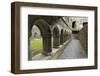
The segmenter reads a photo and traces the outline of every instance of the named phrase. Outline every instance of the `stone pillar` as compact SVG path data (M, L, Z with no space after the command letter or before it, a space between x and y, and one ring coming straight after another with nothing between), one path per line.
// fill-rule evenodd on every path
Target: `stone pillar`
M28 31L28 60L32 60L32 53L30 47L30 43L31 31Z
M63 31L61 31L60 38L60 44L62 45L64 41Z
M66 33L66 42L68 39L68 35Z
M53 47L56 48L60 45L60 38L59 34L55 35L53 37Z
M64 42L66 42L66 34L64 34Z
M50 55L51 51L52 53L51 41L51 34L43 34L43 50L42 54L47 56Z
M66 33L64 37L64 42L66 42L67 38L67 37Z
M60 44L63 44L63 37L64 36L60 35Z

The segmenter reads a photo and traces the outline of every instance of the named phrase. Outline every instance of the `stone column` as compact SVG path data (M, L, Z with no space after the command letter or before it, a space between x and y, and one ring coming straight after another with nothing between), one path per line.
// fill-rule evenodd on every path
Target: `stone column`
M64 41L63 31L62 33L61 31L60 38L60 44L62 45Z
M66 42L66 33L64 36L64 42Z
M56 48L60 45L60 37L58 33L57 35L53 37L53 47Z
M68 39L68 37L66 33L66 42Z
M31 31L28 31L28 60L32 60L32 53L30 47L30 43ZM30 30L31 30L31 29L30 28Z
M43 50L42 54L47 56L50 55L51 51L52 53L51 41L51 34L43 34Z
M66 34L64 34L64 42L66 42Z

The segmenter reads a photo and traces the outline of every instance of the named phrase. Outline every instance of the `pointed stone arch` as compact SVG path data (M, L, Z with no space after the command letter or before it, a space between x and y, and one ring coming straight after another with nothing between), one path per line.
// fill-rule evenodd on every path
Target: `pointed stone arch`
M52 50L52 48L51 48L51 30L50 30L49 24L45 20L42 19L38 19L34 21L32 20L32 18L30 18L28 19L28 38L30 40L30 36L31 36L31 30L34 25L38 27L41 33L41 35L43 39L43 52L42 53L43 55L49 55L51 53ZM31 56L31 54L30 54L31 52L30 52L30 49L28 49L29 50L29 53L28 54ZM32 57L29 57L29 61ZM29 44L29 43L28 43ZM30 46L30 45L29 46Z
M76 21L73 21L72 24L72 28L75 28L76 26Z

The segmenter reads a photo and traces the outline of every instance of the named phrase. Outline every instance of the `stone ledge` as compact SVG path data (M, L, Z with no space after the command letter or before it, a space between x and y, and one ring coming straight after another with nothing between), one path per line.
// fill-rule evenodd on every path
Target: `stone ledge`
M36 55L33 57L32 56L32 60L49 60L56 59L63 53L64 49L71 40L72 39L68 40L64 43L62 44L64 45L60 45L59 48L55 49L57 48L53 48L52 51L51 55L47 56L44 55L40 53Z

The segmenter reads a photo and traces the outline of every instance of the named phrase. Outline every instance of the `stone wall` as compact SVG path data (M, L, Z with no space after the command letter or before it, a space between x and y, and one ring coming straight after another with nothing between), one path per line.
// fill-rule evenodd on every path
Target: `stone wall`
M83 23L83 27L80 31L79 34L79 39L81 43L81 44L83 47L83 48L86 52L87 54L87 40L88 42L87 38L88 40L87 36L88 38L87 31L88 27L87 29L88 25L87 27L88 23L86 22L87 23Z

